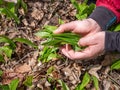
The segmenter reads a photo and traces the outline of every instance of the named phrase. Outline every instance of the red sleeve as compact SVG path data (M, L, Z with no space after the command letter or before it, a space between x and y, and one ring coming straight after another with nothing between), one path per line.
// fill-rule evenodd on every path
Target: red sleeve
M117 17L117 22L120 22L120 0L97 0L96 5L99 6L103 6L107 8L113 12Z

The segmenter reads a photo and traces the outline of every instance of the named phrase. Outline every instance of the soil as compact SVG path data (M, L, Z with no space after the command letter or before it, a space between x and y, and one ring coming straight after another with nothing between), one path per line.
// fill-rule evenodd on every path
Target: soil
M112 72L110 69L110 65L116 60L120 58L120 54L116 53L106 53L94 59L90 60L86 60L82 61L78 60L76 61L70 60L66 57L64 55L65 59L64 61L59 59L55 60L51 60L50 62L46 63L44 63L38 62L38 57L42 47L40 43L42 39L35 36L34 34L40 30L46 25L52 25L59 26L59 19L63 20L65 23L76 20L75 16L76 12L76 10L72 5L70 1L71 0L25 0L26 5L27 3L28 9L26 13L21 7L18 11L20 11L18 13L21 23L17 24L13 21L15 20L10 20L8 19L3 15L0 16L0 35L4 35L9 37L10 38L20 37L28 39L35 43L39 48L40 49L36 49L24 44L17 42L16 44L17 46L14 53L12 55L11 59L5 57L5 63L0 63L0 68L3 72L0 83L3 84L9 84L13 79L18 78L19 78L20 82L18 87L17 90L52 90L56 87L57 90L64 90L61 86L57 81L59 79L65 82L71 90L74 90L77 85L82 81L84 73L87 72L91 75L92 75L96 76L99 81L99 90L120 90L120 71L113 70ZM23 83L27 76L33 76L32 86L30 87L26 87ZM87 85L85 90L95 90L95 88L92 82L91 82ZM51 74L47 75L47 70L51 67L55 68L54 69ZM54 79L51 83L47 81L50 78ZM80 0L76 0L80 3L82 1ZM115 78L118 77L117 79Z

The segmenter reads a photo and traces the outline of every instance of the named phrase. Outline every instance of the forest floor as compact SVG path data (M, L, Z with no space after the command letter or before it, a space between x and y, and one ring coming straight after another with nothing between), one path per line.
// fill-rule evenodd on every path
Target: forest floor
M96 76L99 81L99 90L120 90L120 71L112 70L114 71L109 70L112 63L115 60L120 58L120 54L112 53L107 53L96 58L91 60L86 60L82 61L78 60L77 61L71 60L69 60L66 56L64 61L59 59L49 61L48 63L43 63L38 61L38 59L39 53L42 47L40 43L41 43L42 39L38 37L37 38L34 34L40 30L46 25L52 25L59 26L59 19L63 20L65 23L68 22L76 20L75 16L76 12L76 10L71 3L70 0L60 0L56 1L44 0L27 0L24 2L28 5L28 9L27 13L24 13L23 9L19 9L19 15L21 23L18 26L13 20L9 20L4 17L6 16L1 16L0 19L0 35L4 35L9 37L10 38L21 37L26 38L30 40L36 44L39 48L40 49L36 49L29 46L28 45L17 42L16 44L17 46L14 53L12 55L11 59L5 57L5 63L0 63L0 68L3 72L0 83L3 84L9 84L13 79L17 78L21 79L18 87L17 90L65 90L61 86L57 81L57 80L61 80L65 82L69 88L70 90L74 90L77 86L82 80L84 75L86 71L87 72L91 75L92 75ZM33 76L32 86L30 87L26 87L23 83L27 76ZM95 90L95 88L92 81L85 87L85 90ZM48 72L47 72L50 67L54 67L54 69L48 76ZM54 79L51 83L47 81L50 77ZM80 0L77 1L80 2Z

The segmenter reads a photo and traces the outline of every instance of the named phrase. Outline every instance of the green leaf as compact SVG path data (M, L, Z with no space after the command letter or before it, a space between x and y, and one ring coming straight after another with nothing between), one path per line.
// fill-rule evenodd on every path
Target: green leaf
M120 31L120 24L117 24L115 28L114 27L114 31Z
M24 85L29 87L32 86L33 76L27 76L25 81L23 83Z
M112 64L111 68L112 70L115 69L117 70L120 69L120 60L117 61L113 64Z
M31 46L35 48L37 48L37 46L29 40L24 38L14 38L14 41L20 42Z
M47 32L42 31L35 33L36 36L40 36L42 38L47 38L51 36L51 34Z
M8 16L6 17L9 17L15 20L16 23L17 21L18 25L20 23L19 19L15 13L11 12L11 10L9 10L6 6L1 12L6 15Z
M15 3L11 2L7 2L7 3L6 7L13 13L15 14Z
M53 59L58 57L60 55L57 55L56 50L57 52L58 48L51 48L47 46L46 45L40 53L40 55L38 59L38 60L43 62L44 63L49 61Z
M90 15L92 13L96 6L95 4L91 3L88 7L87 14Z
M4 52L5 53L7 57L11 58L12 52L13 50L9 47L11 46L2 46L4 47L0 47L0 52Z
M84 0L83 4L85 4L86 5L88 1L89 0Z
M70 90L66 84L61 80L58 80L58 81L62 87L62 90Z
M47 71L47 75L51 74L54 70L55 69L52 65L51 67L49 67Z
M59 24L64 24L64 21L59 18Z
M76 18L79 20L81 20L87 18L87 14L83 14L83 15L76 14Z
M4 8L0 8L0 12L1 14Z
M47 61L47 62L53 59L57 58L58 55L56 53L52 53L48 56Z
M0 0L0 5L3 4L3 0Z
M27 11L27 4L22 0L18 0L17 5L16 4L17 8L20 8L20 5L24 10L26 13Z
M50 77L49 78L48 76L47 81L50 83L54 81L54 78Z
M11 46L9 47L14 50L16 47L15 43L10 39L8 37L4 36L0 36L0 43L4 43L2 42L7 43Z
M98 79L94 76L92 76L93 82L94 85L96 90L99 90L99 84Z
M77 10L77 11L81 11L80 10L78 2L75 1L77 0L71 0L71 2L73 5Z
M19 79L16 79L12 80L12 81L9 85L9 90L18 90L16 89L19 83Z
M0 90L10 90L8 85L0 85Z
M0 76L2 76L3 72L4 71L0 70Z
M53 31L54 31L58 28L55 26L46 25L45 27L44 25L44 30L49 32L53 33Z
M86 72L84 76L81 84L78 84L78 85L75 90L84 90L85 86L90 82L90 75Z
M80 36L76 35L78 34L68 33L64 33L60 34L51 34L51 37L50 37L46 40L47 41L42 44L45 45L56 46L60 46L62 44L68 44L73 45L77 45L77 43L79 40Z
M0 53L0 62L5 62L4 59L4 58Z

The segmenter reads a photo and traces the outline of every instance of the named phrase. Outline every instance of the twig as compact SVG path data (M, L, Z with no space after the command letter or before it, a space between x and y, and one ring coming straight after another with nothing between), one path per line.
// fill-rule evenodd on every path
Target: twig
M36 51L33 51L29 53L20 59L19 59L17 63L16 61L16 64L11 67L13 68L22 61L31 54L35 52Z
M107 74L106 75L113 83L117 85L120 90L120 84L111 76Z

